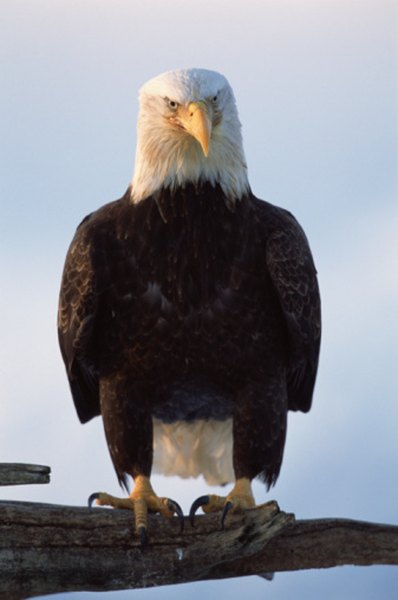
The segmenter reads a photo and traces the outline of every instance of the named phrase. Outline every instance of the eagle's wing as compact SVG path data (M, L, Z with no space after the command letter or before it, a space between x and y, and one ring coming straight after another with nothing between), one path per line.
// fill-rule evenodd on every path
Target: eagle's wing
M65 364L74 401L80 421L84 423L100 413L99 400L99 386L95 360L95 340L93 334L98 305L98 296L96 279L92 262L92 250L89 236L85 226L90 217L86 218L78 228L67 254L61 285L58 318L58 331L60 347Z
M275 230L268 238L266 256L268 269L282 309L287 330L289 348L288 387L289 409L306 412L310 409L317 370L320 344L321 319L320 312L320 299L316 271L306 236L300 226L292 215L284 211L285 217L283 226Z

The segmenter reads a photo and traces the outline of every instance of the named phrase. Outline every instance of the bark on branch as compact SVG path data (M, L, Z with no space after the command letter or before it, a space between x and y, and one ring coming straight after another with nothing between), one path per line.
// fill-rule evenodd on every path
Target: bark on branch
M35 484L47 484L50 480L50 467L41 465L18 463L0 463L0 486Z
M198 516L195 530L187 523L183 534L179 533L177 518L170 521L151 515L149 523L150 544L142 550L135 535L132 516L128 511L85 508L3 501L0 505L0 598L15 599L50 593L82 590L101 591L135 588L257 574L268 572L330 567L344 565L398 564L398 526L382 525L343 519L330 519L295 521L293 515L281 512L275 503L269 503L240 515L229 515L225 531L219 531L219 515Z

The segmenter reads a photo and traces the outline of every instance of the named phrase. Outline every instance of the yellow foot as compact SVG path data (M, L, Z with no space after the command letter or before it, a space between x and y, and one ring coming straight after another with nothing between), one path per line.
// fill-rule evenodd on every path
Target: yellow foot
M163 516L170 518L175 514L179 517L180 529L182 533L184 522L182 510L178 503L168 498L157 496L152 487L149 478L144 476L139 476L135 478L135 484L133 490L128 498L119 498L103 492L95 493L90 496L88 502L90 508L95 500L97 505L106 506L111 506L114 508L132 510L135 516L135 528L140 537L141 545L145 545L147 538L147 518L148 512L155 513L159 513Z
M251 481L245 478L237 479L234 487L228 496L209 495L201 496L192 504L189 515L191 525L194 526L194 522L195 514L200 506L205 513L222 511L221 518L221 528L224 529L224 522L228 512L235 512L255 507L255 502L251 488Z

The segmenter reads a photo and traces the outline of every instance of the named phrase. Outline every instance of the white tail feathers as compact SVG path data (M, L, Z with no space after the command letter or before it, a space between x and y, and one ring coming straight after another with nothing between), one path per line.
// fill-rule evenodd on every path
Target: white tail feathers
M234 481L234 475L232 461L232 418L223 421L211 420L197 420L190 422L179 421L171 424L164 423L158 419L154 419L154 449L153 472L163 474L167 476L177 475L183 478L196 477L202 474L209 485L219 485Z

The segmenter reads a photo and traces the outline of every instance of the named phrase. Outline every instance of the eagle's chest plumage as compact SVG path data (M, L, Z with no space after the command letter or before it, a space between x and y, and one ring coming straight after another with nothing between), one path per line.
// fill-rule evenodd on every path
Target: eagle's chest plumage
M255 368L260 359L261 350L267 343L267 322L276 311L265 268L264 241L259 233L254 214L244 200L232 211L227 207L221 194L210 187L200 193L189 189L173 195L167 192L143 202L121 216L115 227L113 238L109 238L107 280L103 297L103 318L106 326L101 328L106 338L101 344L104 354L103 368L124 365L135 377L151 376L152 380L165 382L190 376L222 383L240 375L239 369L247 371L246 362ZM118 356L116 348L123 347L123 356ZM124 336L124 345L118 344L119 336ZM224 361L216 360L221 352Z

